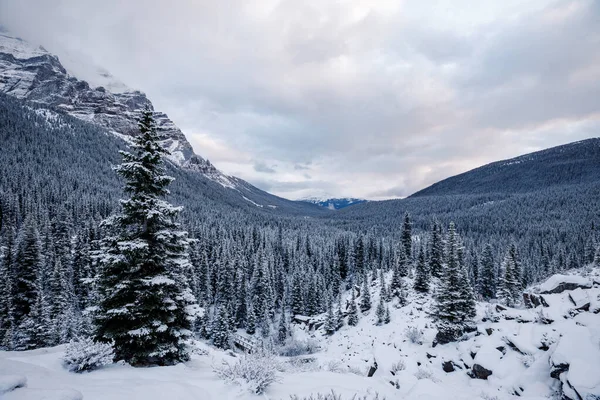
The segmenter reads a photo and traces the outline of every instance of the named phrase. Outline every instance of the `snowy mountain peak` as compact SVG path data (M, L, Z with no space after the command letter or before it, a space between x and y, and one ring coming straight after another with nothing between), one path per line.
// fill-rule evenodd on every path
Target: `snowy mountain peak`
M0 34L0 92L34 102L50 109L63 111L79 119L104 127L122 139L129 140L137 131L137 116L140 109L153 106L144 93L129 88L104 69L93 64L80 55L67 54L61 59L50 53L40 46L33 45L3 30ZM155 115L158 127L164 136L163 145L170 153L170 161L183 167L198 171L226 187L235 187L234 181L217 170L210 162L195 154L192 147L182 132L165 113L157 111ZM66 60L66 68L62 63Z

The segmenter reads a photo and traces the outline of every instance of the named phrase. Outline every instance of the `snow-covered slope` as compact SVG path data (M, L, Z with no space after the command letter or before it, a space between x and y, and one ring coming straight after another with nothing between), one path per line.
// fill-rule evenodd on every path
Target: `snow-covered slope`
M549 399L594 400L600 395L600 270L576 271L566 276L556 276L539 286L527 290L529 308L512 309L489 303L478 303L477 329L459 342L435 346L434 339L436 331L428 314L431 304L431 296L411 295L407 307L392 307L391 324L376 326L374 309L360 316L358 327L346 326L331 336L325 335L321 328L309 329L307 322L294 325L294 335L297 340L313 340L321 347L318 353L294 358L278 357L279 378L260 396L250 394L242 388L218 380L213 368L225 362L233 362L240 356L199 344L201 351L188 363L171 367L137 369L122 365L113 365L91 373L78 375L69 372L61 365L62 347L21 352L0 352L0 376L7 376L4 386L12 388L27 382L27 388L17 388L5 394L6 400L41 399L41 393L65 399L161 399L167 396L181 400L214 399L287 399L294 394L302 396L319 393L326 394L333 390L349 399L355 394L391 399L515 399ZM378 302L379 282L374 281L371 288L374 305ZM530 301L532 297L541 303L535 308ZM371 378L366 375L375 368ZM541 294L549 290L555 293ZM297 320L309 322L308 318Z

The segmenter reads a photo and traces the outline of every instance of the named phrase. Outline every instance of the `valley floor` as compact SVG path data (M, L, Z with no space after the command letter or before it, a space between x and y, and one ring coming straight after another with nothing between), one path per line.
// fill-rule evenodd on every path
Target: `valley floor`
M263 395L253 395L242 387L220 380L212 368L240 357L202 344L190 362L171 367L137 368L117 364L89 373L77 374L68 372L60 362L65 346L22 352L0 352L0 398L8 400L59 400L84 399L88 400L163 399L184 400L259 399L285 400L294 395L304 396L334 391L349 399L355 394L391 399L508 399L512 398L533 399L560 398L561 382L565 395L573 399L600 399L600 271L587 271L586 277L553 277L545 285L531 290L535 293L569 280L591 286L543 295L545 304L531 309L501 309L494 304L478 303L477 331L461 342L432 346L436 332L427 313L431 304L431 296L413 296L406 307L392 309L392 323L381 326L374 326L374 309L367 315L362 315L358 327L346 326L330 337L319 331L310 331L303 325L295 325L296 340L312 340L320 346L319 352L294 359L278 357L278 381L270 386ZM476 363L492 373L487 380L471 378L468 374ZM407 331L410 327L423 335L414 342L408 339ZM3 390L22 383L25 377L27 382L23 387L2 394ZM376 361L377 369L371 379L365 375Z

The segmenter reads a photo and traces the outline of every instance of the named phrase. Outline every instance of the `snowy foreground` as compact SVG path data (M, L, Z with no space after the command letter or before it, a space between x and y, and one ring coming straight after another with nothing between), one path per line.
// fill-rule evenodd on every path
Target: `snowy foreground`
M45 399L49 400L162 399L289 399L291 395L307 396L311 394L335 392L350 399L355 394L391 399L505 399L518 397L528 399L560 398L561 388L568 399L600 399L600 270L580 276L554 276L542 285L530 289L533 308L505 309L494 304L479 303L476 330L465 341L432 347L432 342L436 332L427 316L431 296L411 298L408 306L392 310L392 322L388 325L374 326L375 312L362 316L357 328L345 327L330 337L319 331L309 331L307 326L297 324L295 335L299 340L312 339L320 345L320 352L295 359L278 357L278 381L269 386L263 395L252 394L246 388L219 379L213 368L226 362L233 363L239 356L203 345L188 363L171 367L133 368L126 365L112 365L90 373L77 374L69 372L61 364L65 346L22 352L0 352L0 398L8 400ZM372 377L366 377L375 361L378 367ZM407 335L408 327L415 328L412 335Z

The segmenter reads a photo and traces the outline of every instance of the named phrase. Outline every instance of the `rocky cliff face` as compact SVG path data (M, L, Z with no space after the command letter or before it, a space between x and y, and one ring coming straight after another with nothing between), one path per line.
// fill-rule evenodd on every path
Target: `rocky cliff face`
M5 32L0 32L0 91L13 96L35 102L57 110L62 110L78 118L104 127L115 134L126 139L137 132L137 110L146 107L154 108L144 93L119 85L117 90L111 91L102 86L92 87L87 82L70 75L58 58L41 47L34 46ZM165 138L163 144L171 153L170 160L180 166L198 171L225 181L230 180L207 161L194 153L192 147L178 127L164 113L156 112L157 123Z

